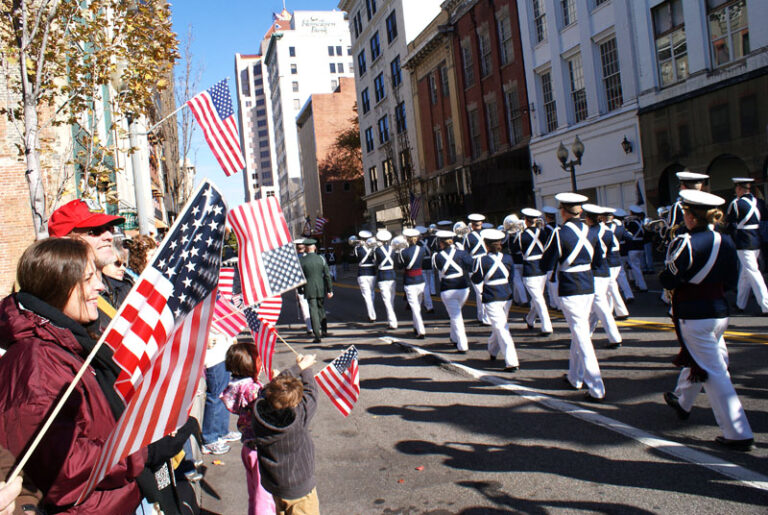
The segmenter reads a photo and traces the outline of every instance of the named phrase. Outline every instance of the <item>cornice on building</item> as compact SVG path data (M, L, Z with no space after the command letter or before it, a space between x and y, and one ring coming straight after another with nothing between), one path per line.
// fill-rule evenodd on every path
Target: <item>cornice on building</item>
M448 34L452 34L454 29L452 25L438 25L437 30L433 35L418 48L411 52L403 65L403 67L409 70L413 70L421 63L436 49L446 40Z

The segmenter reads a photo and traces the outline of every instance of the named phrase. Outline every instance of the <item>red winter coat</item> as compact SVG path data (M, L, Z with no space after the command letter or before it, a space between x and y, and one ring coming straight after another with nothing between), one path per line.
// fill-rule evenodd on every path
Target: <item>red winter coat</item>
M44 494L41 506L50 512L111 514L134 513L141 500L141 494L134 479L143 469L146 452L135 454L119 462L97 486L96 490L79 506L72 506L83 489L100 451L116 422L107 400L96 379L94 370L85 373L24 468L25 472ZM0 345L8 350L0 360L0 444L19 458L44 422L55 401L71 382L83 363L83 349L70 330L58 327L31 311L19 309L14 294L0 302Z

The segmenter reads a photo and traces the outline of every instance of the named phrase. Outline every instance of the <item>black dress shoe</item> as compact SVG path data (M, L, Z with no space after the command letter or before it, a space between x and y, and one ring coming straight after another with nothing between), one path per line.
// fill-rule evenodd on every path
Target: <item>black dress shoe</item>
M332 336L332 334L328 332L323 332L322 335L322 337L327 337Z
M464 350L457 350L457 354L461 354L463 355L467 354L468 351Z
M506 373L507 372L513 373L519 370L519 366L511 366L503 368Z
M494 361L498 358L494 355L489 355L489 357L490 361Z
M676 411L677 415L680 420L686 420L690 417L690 412L683 409L679 403L679 399L674 393L670 392L666 392L662 395L667 405L671 407Z
M416 339L420 340L424 340L425 339L425 335L421 334L420 334L416 336Z
M554 333L552 332L543 332L539 333L539 336L542 337L546 338L551 336Z
M609 349L617 349L621 347L622 345L621 341L616 343L614 343L607 345L608 350Z
M574 386L573 385L568 378L567 374L564 374L562 377L562 381L571 389L575 390L579 390L581 388L577 388Z
M307 335L312 335L313 333L313 331L309 330L307 331L306 332Z
M369 318L369 323L375 323L376 321L376 319Z
M600 398L594 397L590 394L587 392L584 397L584 402L595 403L602 403L604 399L605 398Z
M313 343L321 343L321 338L316 337L313 339Z
M426 309L426 313L430 314L434 314L435 310L433 309L428 309L427 311Z
M622 321L628 319L629 317L629 315L624 315L626 316L616 316L615 315L614 320L618 321Z
M736 440L732 439L728 439L722 436L718 436L715 440L716 443L731 450L746 452L751 451L754 443L754 438Z

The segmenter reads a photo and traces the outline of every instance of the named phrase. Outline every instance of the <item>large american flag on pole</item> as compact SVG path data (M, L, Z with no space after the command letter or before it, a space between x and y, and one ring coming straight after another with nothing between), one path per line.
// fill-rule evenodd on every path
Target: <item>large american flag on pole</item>
M212 323L212 327L220 333L233 337L237 336L246 326L247 321L243 313L239 310L229 301L219 294L217 295L214 312L214 317Z
M84 498L120 460L179 428L186 420L202 369L208 334L214 309L215 293L220 265L226 213L226 206L219 191L207 179L197 189L105 331L102 340L113 349L114 360L122 370L115 383L115 389L126 403L126 408L103 449L80 500Z
M243 302L246 306L258 304L264 299L275 296L304 284L305 280L295 247L291 240L290 234L279 204L275 197L268 197L239 206L228 213L227 220L235 232L239 248L238 265L241 279Z
M319 386L328 396L333 404L344 416L348 416L359 397L360 392L359 379L358 352L354 344L346 350L318 373L315 378Z
M214 155L227 176L232 175L243 170L245 163L240 146L237 126L227 80L225 79L208 89L196 95L186 103L190 108L202 129L205 137Z

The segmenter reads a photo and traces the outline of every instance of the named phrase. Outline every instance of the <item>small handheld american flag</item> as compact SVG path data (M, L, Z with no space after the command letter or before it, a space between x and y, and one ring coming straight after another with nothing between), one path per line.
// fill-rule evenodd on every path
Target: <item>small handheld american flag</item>
M315 225L314 232L316 234L323 234L324 230L324 226L326 225L329 220L326 218L321 217L317 217L315 221Z
M348 416L359 397L360 392L359 379L358 352L354 344L346 350L318 373L315 377L318 384L336 407L344 416Z

